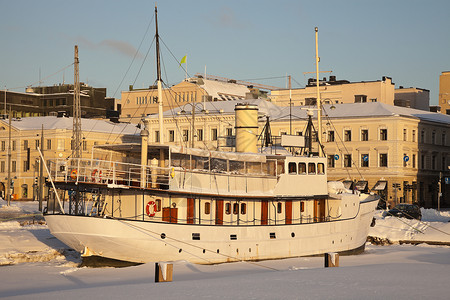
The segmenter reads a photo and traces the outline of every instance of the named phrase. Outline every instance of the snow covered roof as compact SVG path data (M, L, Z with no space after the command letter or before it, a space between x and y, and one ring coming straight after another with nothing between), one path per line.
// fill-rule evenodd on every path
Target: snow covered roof
M246 93L250 92L250 90L247 86L235 83L224 82L222 81L212 80L201 78L192 78L187 81L198 84L202 88L207 92L207 94L219 100L229 101L230 100L237 100L240 98L245 98Z
M43 117L27 117L19 119L12 119L12 127L21 130L40 130L43 124L45 130L52 129L61 129L72 130L73 126L73 118L71 117L41 116ZM115 123L105 120L88 119L82 118L81 121L81 127L82 131L97 132L101 132L115 134L135 134L139 132L139 129L132 124L122 123ZM8 121L2 120L4 123L8 124Z
M439 123L450 124L450 115L409 108L402 107L376 102L360 103L324 105L324 112L331 118L343 118L376 117L401 116L414 118ZM269 116L271 120L283 120L288 119L290 114L289 107L276 105L263 99L247 99L236 101L218 101L199 103L195 103L195 115L211 114L234 114L235 105L241 103L247 103L257 105L259 109L259 115ZM165 117L190 115L192 112L192 103L188 103L184 105L168 111L164 112ZM308 106L293 106L291 111L293 119L306 119ZM148 118L156 118L158 114L153 114ZM315 115L317 111L313 111Z

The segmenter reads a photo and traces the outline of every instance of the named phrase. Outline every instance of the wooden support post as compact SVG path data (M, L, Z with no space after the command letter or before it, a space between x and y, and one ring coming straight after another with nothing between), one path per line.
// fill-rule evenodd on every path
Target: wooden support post
M160 262L159 263L155 263L155 282L171 282L173 277L173 264Z
M325 267L339 267L339 254L337 253L325 253L324 255L325 263Z

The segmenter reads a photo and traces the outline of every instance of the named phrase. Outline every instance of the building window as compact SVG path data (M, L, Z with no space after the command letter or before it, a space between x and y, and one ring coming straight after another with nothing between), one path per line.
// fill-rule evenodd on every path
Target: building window
M26 150L28 149L28 140L24 140L24 145L23 143L24 147L23 149Z
M1 149L2 151L6 151L6 141L1 141Z
M203 141L203 129L197 129L197 140L199 141Z
M420 137L421 141L419 142L424 143L425 143L425 130L422 130L421 132L421 136Z
M411 158L412 162L412 168L416 168L416 156L414 153L412 156L412 160Z
M421 169L425 169L425 155L422 154L421 157Z
M407 163L406 158L407 154L405 152L403 155L403 167L407 167Z
M380 129L380 140L387 140L387 129Z
M51 150L52 148L52 144L50 139L47 139L47 150Z
M334 168L335 166L335 162L334 155L327 155L327 162L328 168Z
M407 129L403 129L403 141L407 141Z
M330 142L334 142L335 140L335 138L334 131L330 131L332 130L328 131L328 140L326 141Z
M28 161L26 160L24 161L23 162L23 172L27 172L28 170Z
M416 131L414 130L412 130L412 142L416 142Z
M16 141L12 141L12 151L16 151Z
M363 103L367 102L367 95L355 95L355 103Z
M446 144L446 133L444 130L442 133L441 143L444 147Z
M377 98L371 98L370 101L373 102L377 102Z
M432 141L431 142L433 145L436 144L436 133L434 130L432 133Z
M446 157L444 156L442 156L442 165L441 169L442 171L446 171L447 169L446 161Z
M382 153L381 155L380 153L380 167L388 167L388 155L386 153Z
M5 171L5 161L1 161L0 164L0 172L4 173Z
M11 172L14 172L12 173L16 172L16 167L17 165L15 160L13 160L12 163L11 168Z
M169 130L169 142L174 142L175 140L175 131L173 130Z
M305 106L315 106L317 101L316 102L316 98L305 98Z
M351 141L351 130L344 130L344 141Z
M37 150L39 148L40 144L40 140L35 140L35 149Z
M217 128L212 128L211 131L211 139L212 141L216 141L218 138L218 132Z
M65 141L62 139L58 139L57 142L57 150L62 151L64 151L65 147Z
M361 154L361 167L369 167L369 154Z
M185 142L189 141L189 130L185 129L183 129L183 141Z
M82 143L82 149L83 151L87 151L87 141L83 140Z
M155 143L159 143L160 141L160 132L158 131L154 131L154 139Z
M368 130L366 129L362 129L361 132L361 141L368 141Z
M228 137L232 136L232 130L234 129L230 128L226 128L226 134Z
M432 155L432 170L436 170L436 155Z
M350 154L345 154L344 157L344 167L347 167L348 168L352 167L352 155Z

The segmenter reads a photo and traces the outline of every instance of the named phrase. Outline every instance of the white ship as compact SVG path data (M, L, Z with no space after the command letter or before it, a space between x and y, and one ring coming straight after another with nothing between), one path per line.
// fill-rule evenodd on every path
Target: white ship
M96 146L91 159L74 158L51 161L48 173L51 191L45 218L52 234L67 245L86 256L97 256L138 263L182 260L202 264L284 258L322 254L328 252L362 252L379 196L346 190L341 183L327 183L327 158L315 155L310 151L302 151L303 155L294 155L290 152L257 147L258 106L242 103L236 105L236 152L213 151L160 144L148 144L148 130L141 130L141 143ZM281 145L305 150L304 137L284 136ZM161 88L159 73L157 85Z

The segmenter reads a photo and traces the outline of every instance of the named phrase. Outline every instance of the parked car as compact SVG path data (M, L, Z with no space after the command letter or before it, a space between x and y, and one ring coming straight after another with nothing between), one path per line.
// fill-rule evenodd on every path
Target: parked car
M402 203L397 205L393 208L388 211L387 215L389 216L393 216L402 217L410 219L416 219L421 220L422 217L420 208L417 205L409 204Z

